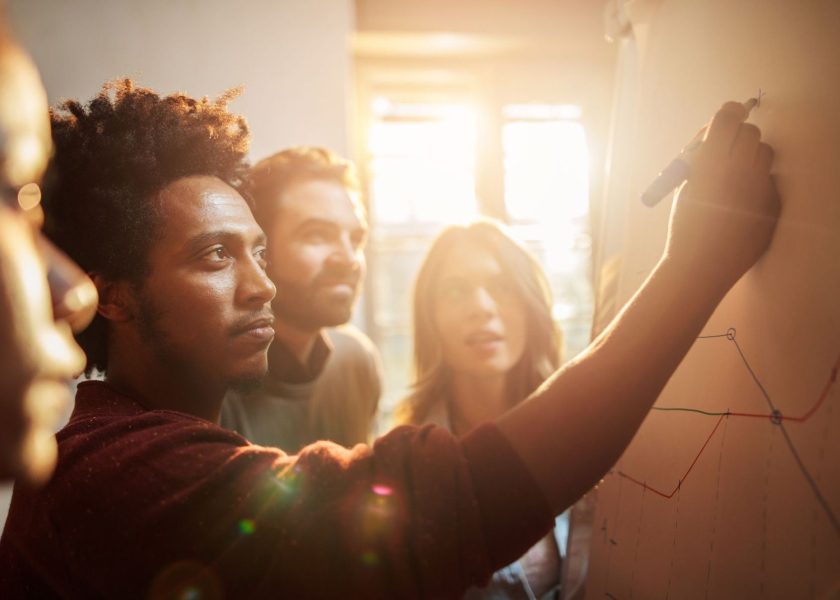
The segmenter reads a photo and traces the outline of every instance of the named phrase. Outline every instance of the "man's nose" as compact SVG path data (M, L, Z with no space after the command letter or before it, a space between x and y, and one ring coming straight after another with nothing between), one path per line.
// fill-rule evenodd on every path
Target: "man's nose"
M359 270L362 260L362 250L351 240L349 236L342 236L336 242L335 246L329 257L332 263L351 270Z
M245 265L240 284L241 293L245 300L248 304L261 305L270 302L274 297L276 293L276 287L260 264L253 256Z
M69 258L41 234L37 233L37 243L47 269L47 277L52 300L54 318L68 323L74 331L78 332L85 328L91 321L95 315L98 302L98 295L96 287L89 277Z

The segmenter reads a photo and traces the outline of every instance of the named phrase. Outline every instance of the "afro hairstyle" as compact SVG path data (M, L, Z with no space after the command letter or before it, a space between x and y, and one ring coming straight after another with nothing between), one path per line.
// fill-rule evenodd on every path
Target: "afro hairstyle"
M161 96L150 89L138 87L128 78L105 84L99 94L85 105L75 100L66 101L50 113L55 153L45 179L44 199L45 233L87 272L98 274L110 281L125 280L139 286L148 272L147 256L152 242L159 237L160 224L155 201L156 195L169 184L184 177L200 175L217 177L236 189L240 188L248 168L246 159L250 138L245 118L228 112L227 103L238 94L238 90L229 91L215 100L193 98L181 93ZM76 337L87 355L86 373L107 370L107 322L98 314L92 324Z

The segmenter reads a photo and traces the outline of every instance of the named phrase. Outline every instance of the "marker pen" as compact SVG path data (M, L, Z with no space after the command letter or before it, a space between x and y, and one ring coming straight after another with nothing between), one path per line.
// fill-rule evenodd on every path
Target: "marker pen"
M641 202L647 206L652 207L659 203L665 196L687 179L690 172L692 157L702 143L702 135L699 135L686 146L657 176L641 195ZM758 98L751 98L742 104L748 113L758 104Z

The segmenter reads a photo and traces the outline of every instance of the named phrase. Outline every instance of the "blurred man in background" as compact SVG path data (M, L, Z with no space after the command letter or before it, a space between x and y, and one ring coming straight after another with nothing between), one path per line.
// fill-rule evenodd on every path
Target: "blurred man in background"
M263 160L251 170L248 191L254 203L256 220L268 236L269 275L278 289L273 301L275 338L269 350L269 372L259 389L244 394L232 393L225 399L221 424L240 433L254 443L279 447L292 453L317 440L329 440L347 446L368 441L381 390L381 369L379 357L370 339L348 323L362 287L365 273L364 247L369 233L354 165L322 147L290 148Z

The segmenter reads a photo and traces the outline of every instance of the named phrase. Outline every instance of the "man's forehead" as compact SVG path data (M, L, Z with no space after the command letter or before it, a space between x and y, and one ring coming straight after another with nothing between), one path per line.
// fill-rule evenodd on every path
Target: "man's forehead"
M170 237L182 240L186 240L210 231L228 230L232 233L240 231L256 235L261 233L245 200L234 188L217 178L209 176L192 176L177 180L166 186L158 196L157 210L162 224L163 237Z
M168 214L206 212L208 217L217 212L233 211L238 212L244 210L251 213L247 203L241 195L231 186L215 176L208 176L200 175L180 178L170 183L161 190L157 197L159 201L159 211Z
M280 221L286 221L289 226L312 219L331 222L339 226L350 228L367 228L366 214L358 193L348 189L338 181L312 178L298 181L289 186L275 201L277 205L277 215Z

